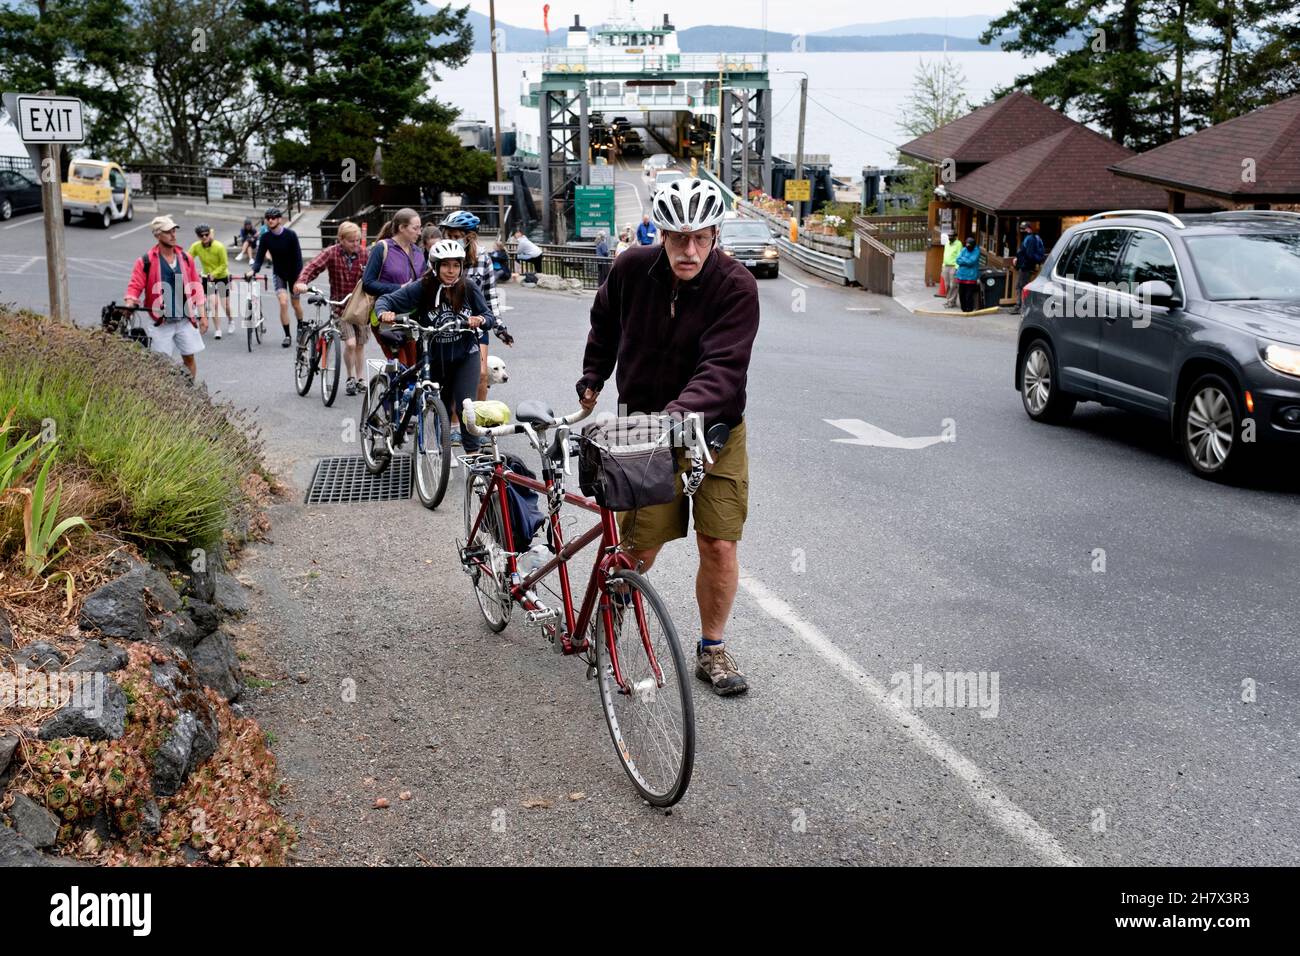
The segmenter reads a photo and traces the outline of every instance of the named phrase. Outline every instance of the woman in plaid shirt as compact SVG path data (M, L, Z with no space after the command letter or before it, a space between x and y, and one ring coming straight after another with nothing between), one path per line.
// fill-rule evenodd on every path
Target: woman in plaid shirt
M325 249L308 263L300 274L294 287L295 293L307 292L308 284L323 271L328 270L331 300L340 301L354 290L363 273L367 261L361 246L361 231L355 222L344 222L338 227L337 242ZM364 349L369 327L342 321L340 325L344 346L344 362L347 376L346 395L355 395L364 380ZM342 310L335 306L332 311L338 313Z
M444 239L459 240L465 245L467 251L464 275L481 291L492 315L499 337L504 330L500 314L500 305L492 259L489 250L479 248L477 230L480 223L480 218L464 209L447 216L439 225ZM488 390L488 332L484 329L479 337L480 376L476 400L486 401ZM459 443L459 418L454 415L452 422L452 443Z

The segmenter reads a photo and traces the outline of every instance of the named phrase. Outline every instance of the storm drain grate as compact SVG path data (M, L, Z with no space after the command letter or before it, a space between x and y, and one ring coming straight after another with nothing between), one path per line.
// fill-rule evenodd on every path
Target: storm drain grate
M341 503L398 500L410 498L412 492L410 455L400 455L395 457L383 474L376 476L369 473L361 456L342 456L319 459L304 503Z

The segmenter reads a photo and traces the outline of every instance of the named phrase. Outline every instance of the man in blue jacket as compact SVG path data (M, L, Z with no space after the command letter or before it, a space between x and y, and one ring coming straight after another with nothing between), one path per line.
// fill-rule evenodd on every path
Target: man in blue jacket
M657 229L655 225L651 220L650 213L643 214L643 220L637 231L637 237L640 245L651 245L655 242L657 234Z
M1032 279L1037 268L1045 259L1045 248L1041 237L1037 235L1031 223L1026 221L1020 224L1022 240L1015 258L1015 263L1017 274L1017 283L1015 295L1015 303L1012 309L1013 313L1020 313L1021 291Z

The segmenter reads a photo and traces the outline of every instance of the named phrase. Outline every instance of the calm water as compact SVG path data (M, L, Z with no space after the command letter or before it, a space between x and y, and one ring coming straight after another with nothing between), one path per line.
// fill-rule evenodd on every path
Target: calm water
M781 74L780 70L806 71L810 80L806 122L805 153L830 153L837 174L860 176L863 165L892 165L897 145L912 138L898 129L899 116L911 88L913 74L920 61L937 59L943 54L910 52L872 52L864 53L770 53L768 62L773 92L774 152L795 152L797 141L799 74ZM1050 56L1027 58L1004 52L956 52L948 55L966 73L966 99L979 106L997 89L1051 60ZM461 108L465 117L489 120L493 114L490 54L474 54L464 68L446 74L433 88L434 95ZM507 122L535 134L538 126L537 110L519 106L520 77L525 66L536 61L538 54L504 54L498 57L502 109ZM626 113L635 122L632 111Z

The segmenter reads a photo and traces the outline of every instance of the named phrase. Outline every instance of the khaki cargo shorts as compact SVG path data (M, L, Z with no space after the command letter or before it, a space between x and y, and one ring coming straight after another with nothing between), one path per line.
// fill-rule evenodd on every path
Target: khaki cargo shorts
M746 423L742 420L731 432L727 442L693 498L694 528L699 533L722 540L737 541L741 539L748 506L748 460L746 442ZM677 468L675 501L617 514L622 547L638 550L652 548L687 535L692 506L684 494L681 478L687 471L685 453L679 449L675 451Z

